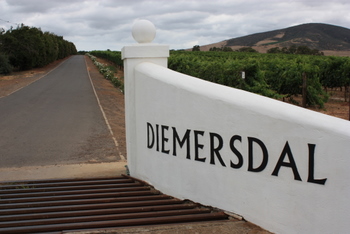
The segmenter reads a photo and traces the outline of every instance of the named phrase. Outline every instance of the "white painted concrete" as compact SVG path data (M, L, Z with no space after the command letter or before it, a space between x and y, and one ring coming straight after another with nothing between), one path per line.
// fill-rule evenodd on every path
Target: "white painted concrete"
M348 220L350 216L350 173L348 169L350 162L350 122L294 106L258 95L208 82L172 71L166 68L167 54L162 46L141 44L123 48L126 84L126 107L128 163L131 175L148 182L165 193L180 198L188 199L239 214L248 220L270 231L278 233L347 233L350 228ZM142 56L137 57L138 47ZM150 58L144 57L147 52Z
M124 61L124 85L125 103L126 137L127 145L128 163L129 167L136 163L137 147L136 138L137 134L135 126L136 117L135 114L135 88L134 69L136 65L146 60L164 67L167 67L167 59L169 56L169 47L165 45L160 45L144 42L146 43L142 43L123 47L122 52L122 58ZM138 32L137 29L142 30L142 25L144 25L144 21L139 24L136 22L133 27L133 32L140 41L150 41L150 36L146 34L145 38L142 38L142 33ZM147 22L146 27L152 31L147 34L152 34L153 27L149 26Z
M156 30L154 24L147 20L140 20L136 22L135 23L132 28L132 34L134 39L139 43L151 43L154 39L156 34Z

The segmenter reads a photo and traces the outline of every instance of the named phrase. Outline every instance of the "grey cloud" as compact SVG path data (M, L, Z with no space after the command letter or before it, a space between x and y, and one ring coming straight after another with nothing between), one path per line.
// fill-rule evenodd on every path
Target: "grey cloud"
M6 0L7 4L12 7L13 7L14 12L29 13L45 13L52 9L54 9L63 5L72 3L72 1L70 0L62 0L58 1L54 0ZM83 2L82 1L82 0L76 0L75 3Z
M189 48L196 44L202 45L217 42L235 37L266 31L283 28L302 23L317 22L333 24L345 27L350 27L350 17L348 13L350 4L347 0L336 0L332 1L320 0L316 1L304 0L295 1L283 0L214 0L96 0L0 0L0 19L18 23L23 23L30 26L40 27L45 31L50 31L62 36L74 42L79 50L107 49L120 50L124 45L134 43L131 34L131 26L136 19L147 19L152 21L158 30L155 42L169 45L174 49ZM7 28L12 25L0 20L0 27Z

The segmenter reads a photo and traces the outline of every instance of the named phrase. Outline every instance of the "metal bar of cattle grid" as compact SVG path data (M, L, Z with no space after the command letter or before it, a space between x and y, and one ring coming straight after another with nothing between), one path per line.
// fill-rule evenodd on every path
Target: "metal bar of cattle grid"
M227 215L222 212L215 211L211 208L204 207L189 201L183 201L161 193L142 181L124 175L119 177L109 178L74 179L23 181L14 181L0 184L0 233L60 233L65 231L125 227L145 225L154 225L189 222L216 220L227 220Z

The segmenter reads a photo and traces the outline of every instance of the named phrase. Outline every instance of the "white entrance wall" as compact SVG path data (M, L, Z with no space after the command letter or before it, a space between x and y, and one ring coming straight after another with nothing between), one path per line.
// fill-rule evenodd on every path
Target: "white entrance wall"
M164 193L183 199L188 199L242 215L246 219L270 231L278 233L347 233L350 228L348 220L350 216L350 172L347 168L350 164L350 122L301 108L248 92L216 84L175 72L166 68L167 59L169 52L166 46L153 44L149 41L123 48L123 54L126 84L125 85L128 164L131 175L148 182Z

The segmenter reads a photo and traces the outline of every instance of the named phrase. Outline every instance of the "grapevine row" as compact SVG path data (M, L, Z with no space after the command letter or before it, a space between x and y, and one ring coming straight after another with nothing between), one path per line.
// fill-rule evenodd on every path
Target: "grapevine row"
M94 65L98 68L100 73L106 78L104 79L110 80L114 86L120 89L120 91L124 93L124 84L121 78L114 76L114 71L112 71L109 67L102 63L98 62L96 57L88 53L86 55L93 61Z
M109 50L105 51L92 51L88 53L90 54L100 58L106 59L112 62L117 66L120 68L123 67L123 62L121 58L121 52L117 51L112 51Z
M306 105L311 106L315 105L322 107L329 97L323 88L330 88L348 86L350 82L350 59L346 57L318 56L277 54L244 53L236 52L232 53L216 52L200 52L178 51L172 51L169 60L169 68L177 71L183 73L217 83L245 90L274 98L291 98L302 93L303 75L307 77L307 90ZM242 79L242 71L245 75L245 79Z
M248 53L239 52L227 53L215 51L204 52L200 51L196 52L190 51L171 51L168 61L168 67L173 70L196 77L212 82L249 91L273 98L281 99L286 98L293 100L293 96L302 94L303 77L307 77L307 87L306 104L309 106L317 106L322 108L328 97L326 90L330 88L349 86L350 82L350 57L318 56L306 55L272 54ZM98 57L107 59L122 67L121 53L118 51L92 51L91 54Z

